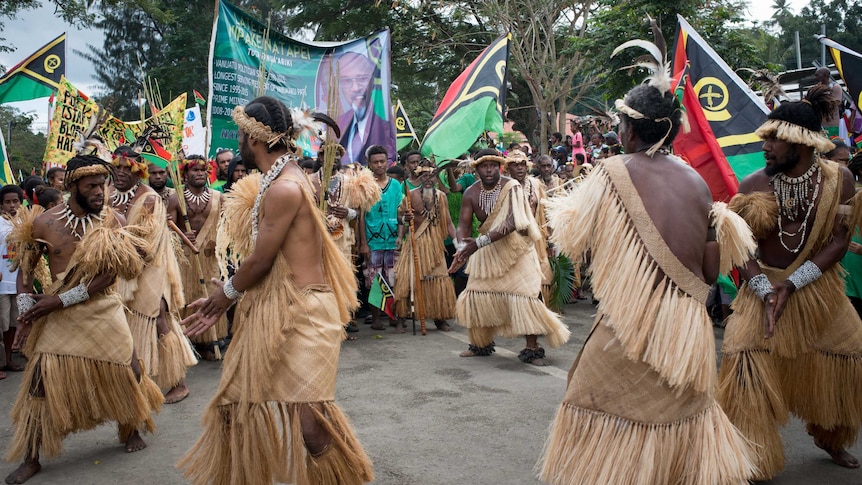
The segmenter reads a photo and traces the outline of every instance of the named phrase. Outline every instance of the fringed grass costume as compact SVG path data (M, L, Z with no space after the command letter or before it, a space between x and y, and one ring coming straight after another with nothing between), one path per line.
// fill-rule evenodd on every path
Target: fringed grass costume
M247 290L236 306L233 342L225 357L220 385L202 420L203 434L179 465L193 484L234 485L261 485L275 481L303 485L359 484L373 479L371 464L356 437L347 418L334 402L338 356L350 310L356 306L356 284L350 264L327 234L326 224L322 216L315 219L322 241L323 266L327 284L296 288L286 257L280 251L264 281ZM232 260L240 261L254 250L249 222L261 179L260 175L251 175L236 183L226 197L225 212L219 232L219 255L230 246ZM315 417L331 437L331 445L321 455L312 456L304 445L299 415L305 404L320 404L323 411L314 410ZM314 197L303 182L283 175L274 184L289 180L302 187L306 203L315 208Z
M119 292L126 306L125 312L133 338L137 357L144 362L145 367L158 386L163 389L171 389L185 378L187 367L195 365L197 361L192 349L179 324L178 311L184 306L183 291L179 269L174 251L171 233L168 229L165 206L156 194L145 197L139 197L128 210L127 219L130 230L146 242L143 256L145 263L142 273L135 280L119 280ZM157 322L163 297L168 305L167 318L170 329L169 333L158 336Z
M713 398L717 372L712 325L704 304L709 287L674 256L648 215L621 157L609 159L567 197L554 200L549 206L553 240L562 252L575 259L588 250L592 252L591 269L595 294L600 301L592 333L570 371L566 395L554 421L540 465L540 479L553 484L706 484L745 483L753 471L751 449ZM755 244L742 220L729 212L723 204L715 204L712 217L719 236L724 270L747 259Z
M194 261L197 257L188 246L183 246L185 261L180 261L180 270L185 301L190 303L200 298L206 298L215 287L211 280L220 277L217 254L210 249L216 242L219 220L221 213L221 205L223 194L217 191L210 190L211 198L209 215L197 234L195 245L200 249L199 253L203 275L206 286L201 286ZM208 344L228 336L228 322L226 316L222 315L216 324L203 334L192 339L194 343ZM183 311L181 317L187 317L191 312ZM182 197L183 193L176 196Z
M469 275L467 286L458 298L456 306L457 322L468 329L471 345L481 348L491 346L495 334L510 338L527 335L546 335L550 347L558 347L568 340L570 332L555 313L550 311L539 298L541 293L542 275L535 244L542 236L521 186L515 179L509 179L502 188L491 212L478 230L483 234L502 228L509 217L513 218L515 230L497 241L478 249L468 260L466 270Z
M740 290L725 332L718 398L731 420L758 448L758 479L769 479L784 467L784 456L779 429L792 413L808 424L808 429L817 441L833 449L848 447L855 442L862 419L862 323L844 292L841 267L837 264L822 273L822 277L792 293L771 339L764 339L764 304L746 284ZM824 160L819 162L823 173L822 192L808 239L792 264L783 269L760 265L763 272L774 285L783 281L804 262L830 241L837 214L841 215L839 222L852 228L858 226L862 207L858 197L853 198L853 207L841 206L842 175L837 164ZM777 230L778 205L774 193L756 192L748 195L738 194L730 201L730 208L739 213L750 225L756 237L761 238Z
M446 196L442 191L437 190L435 194L437 214L433 219L427 215L421 224L415 228L415 238L419 262L419 270L422 299L424 303L424 318L436 320L447 320L455 317L455 306L456 300L453 283L448 273L444 243L447 236L450 222ZM394 293L397 315L402 318L411 317L410 306L408 301L412 286L415 285L414 270L414 261L412 245L408 239L402 245L401 253L395 265L395 273L403 276L396 278ZM406 203L402 201L402 210L406 209Z
M83 302L54 312L34 323L23 352L29 358L12 414L15 432L7 460L16 461L39 454L43 457L55 457L62 451L62 440L68 434L93 428L108 421L119 422L121 441L125 441L134 430L154 431L151 413L159 410L163 400L160 390L144 373L139 383L132 369L133 343L119 295L111 288ZM134 279L141 273L143 263L137 251L147 244L120 227L111 209L106 207L100 216L106 221L89 230L78 244L66 270L44 293L55 295L62 293L101 274L114 274L121 278ZM24 216L8 239L18 250L15 261L25 274L31 274L42 253L39 242L33 236L33 218Z
M543 202L548 196L545 186L540 179L528 176L525 180L525 185L524 190L528 198L535 197L537 204L535 219L540 230L541 238L536 240L535 244L542 274L542 297L546 305L550 305L552 298L554 273L549 260L552 255L548 253L548 235L546 211Z
M343 172L333 176L333 180L337 180L337 187L334 191L330 188L330 197L339 205L362 213L366 212L381 199L381 191L369 169L362 169L355 175L349 175ZM353 247L355 243L355 231L353 226L354 222L340 219L327 215L327 224L331 236L344 255L348 257L349 261L353 261Z

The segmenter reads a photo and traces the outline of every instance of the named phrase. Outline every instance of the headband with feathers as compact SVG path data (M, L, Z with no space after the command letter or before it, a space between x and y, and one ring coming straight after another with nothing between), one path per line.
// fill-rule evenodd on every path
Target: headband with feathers
M615 48L611 55L613 57L620 52L631 47L640 47L648 51L650 55L643 55L637 58L634 64L621 69L630 69L636 67L643 67L652 73L644 80L650 85L656 87L659 91L663 93L671 90L671 85L672 81L670 69L670 65L666 59L666 42L655 20L648 16L648 20L656 42L637 39L628 41Z
M666 41L654 18L647 16L655 41L651 42L643 40L630 40L616 47L612 53L611 58L622 50L632 47L640 47L648 51L650 55L643 55L636 59L634 64L623 69L638 67L643 67L652 73L643 82L655 88L661 93L669 93L672 89L672 81L670 65L667 61ZM651 156L665 145L665 141L673 129L673 122L670 115L652 120L657 123L668 123L668 128L666 134L646 151L647 156ZM617 110L633 119L644 119L647 117L637 110L627 105L623 99L617 99L614 104ZM689 131L688 117L683 113L681 120L682 129L685 134Z

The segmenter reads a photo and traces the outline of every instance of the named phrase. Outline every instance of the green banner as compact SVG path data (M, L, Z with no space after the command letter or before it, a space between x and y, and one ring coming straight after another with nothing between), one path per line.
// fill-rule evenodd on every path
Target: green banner
M390 57L390 34L388 30L378 32L368 37L342 43L304 43L274 32L267 33L266 26L229 2L221 1L215 21L211 46L210 65L211 76L207 118L210 122L209 153L212 157L219 148L238 149L237 128L231 117L234 106L245 104L262 94L277 98L290 107L322 112L337 120L342 133L341 144L347 149L342 163L366 163L365 150L372 145L381 145L387 148L390 160L395 158L395 136L389 90L391 82ZM307 155L316 155L320 142L315 137L306 135L299 141ZM337 83L338 100L328 100L331 83Z

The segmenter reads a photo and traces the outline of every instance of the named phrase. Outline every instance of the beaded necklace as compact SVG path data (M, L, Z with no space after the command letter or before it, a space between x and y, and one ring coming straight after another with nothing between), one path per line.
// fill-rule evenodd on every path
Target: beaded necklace
M480 186L479 203L480 208L482 208L486 215L489 215L495 204L500 193L502 187L500 178L495 187L490 190L486 190L483 185Z
M258 233L259 219L259 211L263 196L266 191L274 180L279 176L286 165L292 158L289 154L285 154L278 158L270 169L261 179L259 192L255 200L252 212L252 241L256 242Z
M811 213L819 194L822 178L822 172L820 168L819 160L816 159L804 174L798 177L789 177L783 173L775 174L770 183L779 206L778 225L779 230L778 234L781 245L789 252L796 253L800 251L805 241ZM800 226L796 232L784 231L782 222L784 218L790 221L796 221L802 212L804 217ZM792 249L785 243L784 238L796 237L800 237L798 244Z

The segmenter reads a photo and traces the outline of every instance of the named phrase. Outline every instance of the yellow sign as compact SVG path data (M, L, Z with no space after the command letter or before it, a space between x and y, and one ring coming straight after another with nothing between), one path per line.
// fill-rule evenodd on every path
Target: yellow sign
M89 124L92 116L97 115L98 107L96 103L80 92L63 77L60 81L46 146L43 162L48 165L59 166L64 166L68 160L75 156L74 144L79 138L79 134L85 132Z
M701 104L706 120L719 122L727 120L731 118L731 114L725 109L729 101L728 91L726 85L720 80L714 77L703 77L694 85L694 90Z

